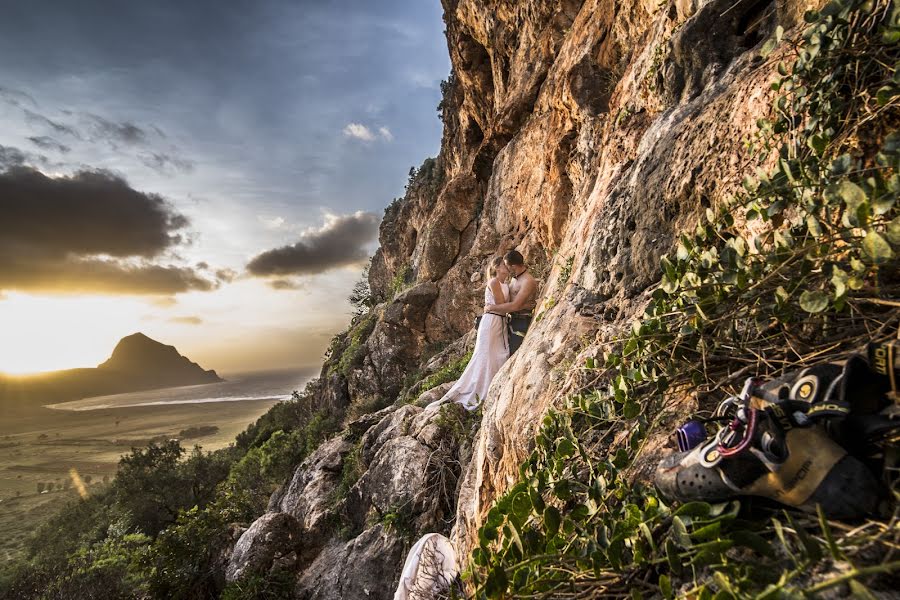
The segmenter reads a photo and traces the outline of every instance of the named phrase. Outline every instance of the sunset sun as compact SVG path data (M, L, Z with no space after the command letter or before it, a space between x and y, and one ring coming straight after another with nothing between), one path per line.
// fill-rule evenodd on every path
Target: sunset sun
M137 330L140 326L139 313L142 304L134 300L101 296L79 297L41 297L12 293L2 302L0 314L0 372L11 374L23 374L79 367L93 367L107 358L111 350L122 335Z

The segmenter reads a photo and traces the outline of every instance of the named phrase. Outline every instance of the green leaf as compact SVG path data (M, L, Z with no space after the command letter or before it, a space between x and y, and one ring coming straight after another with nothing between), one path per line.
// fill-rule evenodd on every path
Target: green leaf
M807 532L803 527L798 525L791 515L785 510L785 514L791 526L795 531L807 557L815 563L822 559L822 554L821 548L818 542L811 536Z
M826 149L828 143L826 139L819 135L814 135L807 139L808 146L815 152L818 157L822 157Z
M840 269L835 269L831 281L835 289L835 299L839 299L845 295L847 290L846 283L849 276Z
M809 214L806 219L806 224L809 231L813 236L817 238L821 236L823 232L821 226L819 222L813 214Z
M860 210L864 205L867 206L867 196L863 190L857 185L845 179L830 192L839 197L845 206L844 218L848 225L856 226L860 226Z
M517 517L520 521L524 521L531 514L532 504L528 493L520 492L513 497L511 507L511 513Z
M545 507L545 503L541 494L537 487L532 486L528 488L529 498L532 506L536 512L540 513L544 511Z
M900 215L888 223L887 228L885 234L890 242L895 245L900 245Z
M836 16L841 12L842 8L841 3L835 0L832 0L821 9L821 15L826 16Z
M560 458L567 458L573 456L575 453L575 447L573 443L570 439L566 438L561 438L558 443L556 451L556 456Z
M670 279L668 275L664 275L661 281L660 287L665 293L670 294L674 294L678 289L680 283L676 280Z
M852 165L852 159L850 155L845 154L838 157L832 162L831 167L833 174L838 176L846 174L850 169Z
M827 519L820 504L816 505L819 522L821 531L822 530L827 546L832 557L835 561L844 560L845 558L843 554L834 539Z
M676 576L681 572L682 564L678 554L677 546L671 538L667 538L665 544L666 559L670 569Z
M675 516L684 517L690 517L694 518L701 517L706 517L710 515L712 507L709 503L697 501L686 503L680 506L674 513Z
M775 552L770 543L763 537L751 531L745 530L738 530L731 532L730 537L736 544L750 549L763 556L771 558L775 558Z
M672 534L674 537L677 544L684 549L688 549L693 545L683 520L679 516L674 516L672 523Z
M497 565L491 570L484 585L484 592L489 597L502 597L508 586L508 581L505 570L501 566Z
M893 258L894 254L889 243L879 234L873 230L869 230L866 235L862 243L862 248L872 261L877 265L885 264Z
M897 198L895 194L891 193L887 193L875 198L873 198L871 202L872 208L875 214L880 216L888 212L894 207Z
M621 569L624 549L624 541L623 537L618 536L611 541L609 546L607 549L607 556L610 563L615 569Z
M543 516L547 537L552 537L556 535L559 530L561 520L561 516L559 510L552 506L547 506L544 511Z
M880 106L884 106L890 102L893 97L897 94L896 89L892 86L884 86L877 90L876 95L876 101Z
M829 300L827 295L820 291L811 291L807 290L802 293L799 300L800 305L802 309L810 313L818 313L824 311L828 306Z
M882 43L889 45L894 45L900 42L900 31L888 29L889 30L885 30L882 36Z
M663 574L659 578L658 584L662 595L666 600L670 600L674 598L674 593L671 581L667 575Z
M878 600L865 585L855 580L850 580L849 585L852 598L856 600Z
M633 419L640 414L641 408L639 404L630 400L627 400L623 407L623 417L626 419Z
M769 38L765 43L761 49L759 55L764 59L768 57L772 52L775 48L777 44L775 39Z

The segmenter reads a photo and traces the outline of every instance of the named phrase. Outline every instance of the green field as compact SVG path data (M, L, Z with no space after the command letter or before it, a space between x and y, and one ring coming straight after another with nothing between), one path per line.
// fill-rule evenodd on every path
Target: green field
M183 446L189 448L199 444L205 450L214 450L229 445L238 434L277 401L246 401L137 407L74 412L38 407L23 414L5 414L0 421L0 530L5 534L0 541L0 567L19 555L29 534L68 500L78 497L70 473L73 468L85 483L88 493L114 477L119 457L135 446L143 446L153 439L180 439ZM39 485L44 491L52 483L52 491L39 492Z

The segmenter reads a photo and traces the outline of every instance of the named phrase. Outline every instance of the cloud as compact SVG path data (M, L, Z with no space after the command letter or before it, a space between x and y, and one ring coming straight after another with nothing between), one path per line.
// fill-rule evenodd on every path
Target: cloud
M258 214L257 219L262 225L268 229L278 229L285 225L286 222L284 218L279 216L273 217L267 217L259 215Z
M17 107L21 107L25 104L36 106L37 104L33 97L26 93L16 90L0 87L0 100L10 105Z
M132 145L139 145L145 143L147 138L146 131L142 128L131 122L115 122L94 114L86 113L85 116L89 121L93 136L105 139L115 146L117 142Z
M70 176L50 177L30 167L12 167L0 175L0 289L63 293L173 294L190 290L211 290L218 286L217 282L202 275L192 268L159 262L160 257L170 254L184 239L182 231L188 224L188 220L157 195L137 191L121 178L103 171L82 171Z
M305 285L301 282L289 279L277 279L270 281L268 285L273 289L281 291L282 290L295 290L304 289Z
M0 145L0 168L7 169L15 167L20 167L24 165L46 165L48 161L46 156L24 151L18 148Z
M357 123L350 123L344 127L343 132L344 136L355 138L367 142L375 140L375 134L365 125Z
M174 317L169 319L170 322L178 324L195 325L199 325L203 323L203 319L197 316L182 316L178 317Z
M219 269L214 272L215 279L219 282L222 283L231 283L237 277L238 273L231 269Z
M48 136L34 136L28 138L33 144L42 149L47 150L53 150L62 153L69 153L72 149L68 146L63 144Z
M171 296L161 296L153 299L151 302L156 307L164 309L174 307L178 302L176 298Z
M0 287L32 292L58 294L162 295L175 294L194 290L209 291L216 289L217 285L201 277L191 269L172 265L162 265L144 261L132 263L108 259L82 258L67 256L57 260L48 260L44 257L29 257L15 261L3 256L0 250L0 259L5 263L0 270Z
M72 127L50 119L45 116L28 109L23 109L26 119L30 123L45 127L51 129L58 134L66 135L80 140L82 138L79 132Z
M267 277L298 275L311 275L325 272L336 268L358 264L365 260L369 255L365 247L378 233L379 218L371 213L360 211L350 215L338 216L328 216L323 227L307 230L295 244L274 249L261 253L248 263L247 270L252 276Z
M363 124L357 123L348 123L343 130L343 134L347 137L355 138L364 142L371 142L379 138L387 142L394 141L394 135L387 126L381 126L375 131L371 128Z
M194 164L192 161L168 154L160 152L147 152L138 155L138 159L145 165L162 174L185 173L191 172L194 168Z

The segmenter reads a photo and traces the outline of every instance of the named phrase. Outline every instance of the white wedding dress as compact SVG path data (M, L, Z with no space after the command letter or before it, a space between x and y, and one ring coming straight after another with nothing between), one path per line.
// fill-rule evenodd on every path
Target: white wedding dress
M471 359L460 378L441 399L429 406L437 406L450 401L458 402L469 410L474 410L486 396L492 380L509 356L507 331L505 318L494 314L484 314L478 328L476 342ZM489 284L485 290L485 305L503 303L496 301ZM509 298L509 286L505 282L501 286L505 298Z

